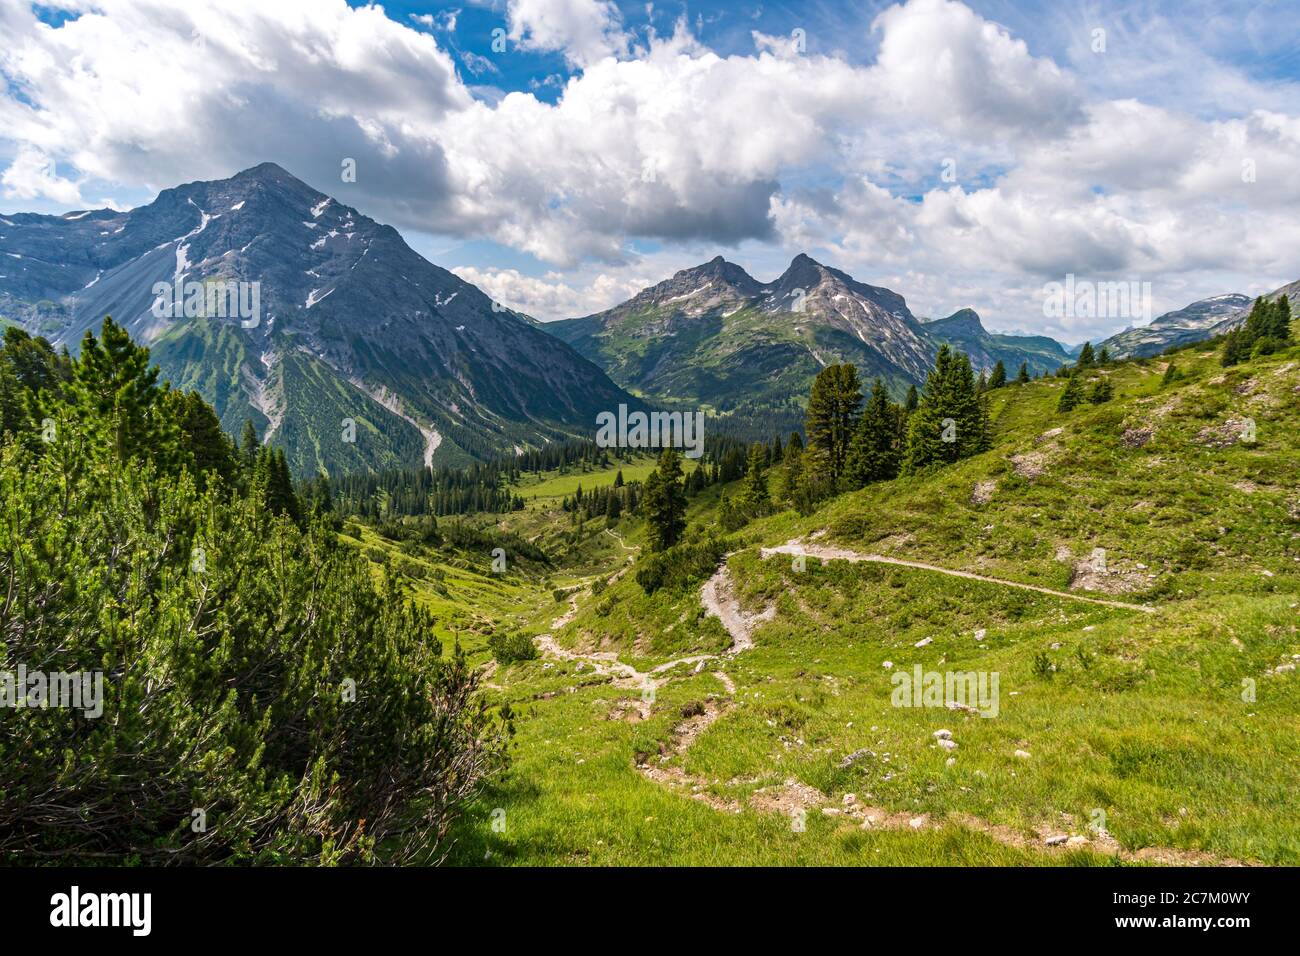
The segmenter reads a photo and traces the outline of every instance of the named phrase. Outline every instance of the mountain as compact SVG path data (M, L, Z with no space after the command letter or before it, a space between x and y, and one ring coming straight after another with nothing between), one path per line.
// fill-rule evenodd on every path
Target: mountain
M1252 300L1247 296L1240 294L1225 294L1198 301L1178 310L1162 314L1145 326L1127 329L1103 341L1098 348L1105 346L1115 358L1153 356L1170 347L1209 338L1219 333L1213 330L1225 323L1240 322Z
M1275 302L1285 294L1292 305L1292 316L1297 312L1296 299L1300 294L1300 279L1280 287L1263 296L1266 301ZM1251 304L1254 300L1249 300L1245 306L1236 314L1214 326L1210 331L1210 337L1221 335L1244 323L1249 313Z
M0 217L0 314L71 348L108 313L146 345L173 385L199 391L217 410L226 429L236 432L251 417L264 439L284 447L296 474L468 461L593 432L596 413L632 400L602 372L523 315L502 308L474 286L422 258L389 226L381 225L267 162L222 181L192 183L165 190L151 204L126 212L101 209L56 216L25 214ZM188 317L156 308L155 283L235 281L249 306L256 290L260 315L219 318L210 307Z
M899 398L910 384L922 385L940 344L946 340L972 352L977 368L991 368L1000 357L1013 372L1023 360L1036 370L1055 369L1065 358L1060 346L1048 338L989 335L969 309L937 323L923 324L909 310L903 297L888 289L867 285L800 253L778 279L763 284L721 257L682 271L613 308L593 315L549 323L543 327L607 371L614 381L633 392L662 401L708 405L722 413L747 408L782 408L804 398L819 369L836 362L853 362L865 382L879 375Z
M946 318L929 321L922 326L928 337L937 342L945 342L968 354L977 370L991 368L1000 360L1009 375L1013 378L1022 362L1026 364L1031 375L1054 371L1061 365L1071 362L1069 351L1055 340L1045 336L1026 336L990 333L985 330L978 314L973 309L963 309Z

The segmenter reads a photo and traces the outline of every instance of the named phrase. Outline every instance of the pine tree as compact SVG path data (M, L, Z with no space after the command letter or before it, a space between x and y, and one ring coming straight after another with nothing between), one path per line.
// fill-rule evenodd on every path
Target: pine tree
M1018 384L1027 384L1030 380L1030 376L1027 364L1027 362L1022 362L1016 380Z
M766 447L761 443L754 443L751 447L748 455L746 476L744 482L741 500L742 505L750 515L759 516L766 513L770 505L770 500L765 472Z
M804 463L811 476L833 487L837 484L842 474L855 418L862 399L856 368L850 364L834 364L826 367L819 372L812 387L807 413L805 430L808 436L808 460Z
M1176 365L1171 360L1165 370L1162 380L1162 385L1168 385L1177 380L1181 374Z
M1224 337L1223 350L1221 357L1221 366L1228 367L1238 364L1248 356L1249 352L1246 336L1243 328L1236 328L1228 332Z
M291 477L283 450L266 447L259 456L258 469L258 486L262 491L262 500L267 510L276 515L286 515L296 523L301 523L301 507L293 487Z
M0 347L0 442L4 441L5 436L16 437L31 433L31 423L27 407L27 392L22 386L12 368L3 356L4 349Z
M780 500L793 503L796 498L800 486L802 482L803 464L803 450L792 441L788 445L777 491L777 495Z
M919 392L914 382L909 387L904 405L904 410L909 414L917 409L919 402Z
M1255 300L1245 322L1225 336L1223 354L1221 360L1222 366L1231 366L1260 354L1271 354L1291 341L1290 322L1291 318L1289 299L1284 295L1275 302L1268 302L1262 296Z
M1105 365L1109 363L1111 359L1108 347L1103 345L1098 356L1098 365Z
M90 331L86 332L68 389L68 399L73 415L79 420L85 437L98 447L106 448L117 461L124 462L133 457L149 457L170 471L177 465L178 427L162 409L161 398L164 390L157 384L159 369L150 366L148 349L135 345L126 331L106 316L99 339Z
M238 447L239 454L246 471L251 473L255 466L261 445L257 435L256 428L251 420L246 419L242 429Z
M1005 385L1007 380L1007 374L1003 361L999 359L996 363L988 381L988 388L993 389L999 388Z
M340 546L332 523L318 520L301 527L271 518L257 494L223 486L215 473L222 465L214 412L195 397L164 388L124 332L106 323L103 337L76 360L47 362L35 340L14 338L23 368L59 425L51 446L0 443L0 567L8 568L3 630L7 658L103 670L102 713L50 712L39 719L0 719L0 858L29 855L77 864L242 865L256 862L365 864L437 862L458 808L473 799L485 777L504 766L509 715L491 716L477 701L478 673L459 652L444 656L429 612L405 599L390 576L381 589L360 549ZM176 822L188 818L197 794L217 794L221 823L197 835ZM0 353L0 389L35 394ZM347 681L380 706L352 705L340 689ZM277 482L290 477L281 452L274 464ZM313 482L313 495L328 496L328 482ZM258 467L269 478L272 456L268 450Z
M902 454L903 426L907 413L890 401L882 381L878 377L874 382L865 409L856 426L846 465L846 478L850 488L858 488L870 483L895 478L898 474Z
M33 337L17 326L8 326L4 331L2 352L4 363L10 367L19 384L37 397L46 392L58 392L72 379L72 362L65 348L61 354L56 353L50 343L43 337Z
M675 449L669 448L662 452L656 468L645 481L642 502L642 508L646 517L652 551L662 551L678 543L686 526L686 499L681 480L682 470L679 456Z
M232 481L239 466L233 443L222 429L220 422L212 408L195 392L184 393L173 391L166 394L170 413L180 427L180 446L184 460L193 467L196 474L204 476L201 485L205 483L208 476L215 475L226 481Z
M1057 412L1069 412L1084 401L1084 389L1081 375L1076 374L1070 376L1058 402Z
M1266 334L1280 343L1288 343L1292 340L1291 329L1291 310L1288 296L1284 294L1272 305Z
M1094 385L1089 395L1089 401L1093 404L1101 404L1110 400L1113 395L1113 387L1108 377L1102 376Z
M976 391L974 375L969 359L964 353L954 352L945 344L939 348L934 369L929 374L917 409L910 419L901 473L908 474L934 463L950 463L986 450L989 445L988 411Z
M1085 342L1080 352L1076 362L1076 367L1082 369L1092 367L1095 363L1095 357L1093 348L1090 342Z

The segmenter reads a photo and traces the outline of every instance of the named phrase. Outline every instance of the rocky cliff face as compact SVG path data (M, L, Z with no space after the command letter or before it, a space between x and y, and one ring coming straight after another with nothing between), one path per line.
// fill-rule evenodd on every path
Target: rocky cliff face
M479 289L417 255L395 230L312 188L273 164L263 164L223 181L191 183L164 191L153 203L128 212L101 210L57 216L18 215L0 220L0 313L75 349L82 335L110 314L147 345L173 384L200 390L232 431L252 417L266 439L284 445L297 472L361 469L488 457L521 446L594 433L595 414L631 400L604 373L523 316L496 305ZM258 317L189 313L157 307L159 282L181 288L192 282L227 282L257 290ZM350 420L357 440L345 441Z

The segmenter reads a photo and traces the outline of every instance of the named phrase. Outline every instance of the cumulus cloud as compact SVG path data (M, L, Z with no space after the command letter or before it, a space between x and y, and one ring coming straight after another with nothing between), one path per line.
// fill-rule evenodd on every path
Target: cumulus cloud
M606 57L626 53L630 40L622 31L621 20L617 6L607 0L510 0L508 6L509 38L524 50L562 53L575 66L587 66Z
M883 104L958 134L980 136L1004 134L1009 131L1034 137L1058 135L1079 119L1081 105L1073 82L1049 59L1032 57L1025 42L1014 38L997 24L984 20L966 6L952 0L915 0L888 8L872 26L882 34L879 56L870 74L875 95Z
M495 300L515 310L545 321L591 314L611 307L631 297L646 286L661 280L645 273L628 271L621 274L612 274L602 271L590 276L566 277L554 272L538 277L525 275L514 269L483 269L463 265L452 270L461 278L477 286Z
M871 23L878 50L869 64L805 50L785 36L753 35L753 51L720 56L679 19L672 33L635 42L609 0L510 0L501 13L515 49L563 54L575 72L544 80L554 98L466 85L500 65L444 46L451 18L392 21L378 6L350 7L342 0L70 0L60 5L76 15L58 28L40 22L25 1L0 0L0 70L8 90L0 96L0 187L6 198L80 204L84 185L161 188L274 160L323 191L401 228L498 242L565 271L547 278L493 270L475 274L514 306L545 317L582 313L665 276L637 249L654 240L673 256L757 244L783 255L809 248L868 282L907 282L897 289L939 313L968 289L985 289L983 304L1008 310L1003 326L1041 327L1026 292L1063 273L1152 277L1172 295L1245 290L1248 282L1290 279L1300 255L1300 115L1284 84L1262 88L1221 68L1215 88L1233 91L1238 110L1207 118L1171 99L1150 103L1139 83L1123 97L1109 89L1133 64L1117 56L1110 80L1081 77L955 0L912 0L888 8ZM341 182L340 164L355 158L357 182ZM1221 286L1193 290L1192 271Z
M79 184L57 174L55 162L40 150L27 146L21 146L12 162L0 177L0 184L6 197L24 200L47 198L56 202L71 205L81 203Z

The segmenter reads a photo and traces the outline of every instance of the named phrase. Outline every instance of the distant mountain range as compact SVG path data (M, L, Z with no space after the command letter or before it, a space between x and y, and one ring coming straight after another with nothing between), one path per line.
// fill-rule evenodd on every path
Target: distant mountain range
M474 286L417 255L393 228L375 222L268 162L223 181L192 183L163 191L154 202L125 213L104 209L53 216L25 214L0 217L0 314L75 350L83 334L109 314L146 345L172 385L197 390L215 406L225 428L234 433L251 417L264 440L283 446L296 473L355 471L432 462L462 463L570 437L591 437L597 412L636 402L593 365L527 317L503 308ZM198 281L233 281L257 290L261 314L254 320L159 313L157 285Z
M769 283L758 282L739 266L718 257L702 265L682 271L613 308L593 315L549 323L543 327L606 370L619 385L655 401L704 404L722 412L763 405L778 407L805 396L819 369L836 362L852 362L866 381L879 375L900 398L910 384L922 384L940 345L946 342L969 353L978 369L990 369L1000 359L1012 375L1024 361L1033 373L1053 370L1070 359L1064 347L1047 337L988 334L975 311L966 309L938 321L923 323L910 312L903 297L891 290L861 283L800 253L781 276Z
M1251 303L1251 297L1241 294L1224 294L1193 303L1181 309L1158 316L1145 326L1127 329L1101 342L1115 358L1150 356L1158 354L1170 347L1209 338L1217 334L1214 329L1226 322L1232 323Z
M1181 309L1162 314L1145 326L1127 329L1103 341L1098 347L1105 346L1115 358L1155 356L1171 347L1209 339L1224 334L1244 322L1254 301L1250 296L1235 293L1219 295L1195 302ZM1286 294L1293 303L1300 292L1300 279L1263 296L1267 301L1275 301Z
M901 294L860 282L801 253L775 281L762 283L721 257L679 273L602 313L545 324L496 304L478 288L415 254L398 233L266 163L224 180L178 185L139 209L0 216L0 325L13 321L72 349L109 314L145 344L173 385L201 392L233 434L252 418L263 440L282 446L297 474L469 462L552 441L593 437L597 413L626 404L701 407L765 426L795 422L817 371L834 362L853 362L865 383L879 375L897 397L923 380L944 342L969 354L978 371L1002 362L1011 376L1024 361L1032 374L1053 371L1077 353L1048 337L989 333L970 308L933 321L914 317ZM1115 357L1153 354L1173 345L1222 333L1243 320L1251 301L1241 294L1201 301L1104 341ZM180 308L188 284L239 290L231 303L256 304L255 314ZM1272 294L1300 291L1297 282ZM167 308L175 288L179 308Z

